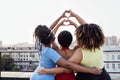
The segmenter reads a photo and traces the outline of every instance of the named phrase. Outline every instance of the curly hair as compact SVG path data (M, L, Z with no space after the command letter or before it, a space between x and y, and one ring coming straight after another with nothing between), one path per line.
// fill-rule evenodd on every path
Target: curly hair
M61 31L58 36L58 41L61 46L65 48L68 48L69 47L71 43L73 38L71 33L69 31L65 30L63 31Z
M92 24L84 24L80 26L76 29L76 37L78 44L81 48L85 48L90 50L94 49L95 51L95 48L99 48L103 45L105 41L105 37L102 31L102 28L96 24L90 23Z

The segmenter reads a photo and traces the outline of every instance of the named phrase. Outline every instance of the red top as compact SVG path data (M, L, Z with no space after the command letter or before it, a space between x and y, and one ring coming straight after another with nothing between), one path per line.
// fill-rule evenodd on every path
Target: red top
M75 80L75 76L74 72L70 73L64 73L56 74L55 79L56 80ZM64 50L66 55L67 55L67 54L66 50L70 48L62 48L60 49Z
M60 74L56 74L55 79L56 80L75 80L75 74L73 73L62 73Z

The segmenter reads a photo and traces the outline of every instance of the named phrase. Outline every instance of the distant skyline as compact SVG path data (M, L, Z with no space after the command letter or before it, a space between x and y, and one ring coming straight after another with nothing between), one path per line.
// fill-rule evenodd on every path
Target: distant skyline
M1 9L0 16L0 42L1 40L3 44L14 44L24 42L33 43L33 38L32 36L33 32L37 25L41 24L46 25L49 27L55 19L57 19L64 11L65 10L71 9L72 10L84 19L86 22L91 23L95 23L101 26L102 27L105 34L105 36L118 36L116 37L120 38L120 28L119 30L120 25L119 20L120 22L120 0L76 0L78 1L72 0L0 0L0 11ZM71 28L68 29L74 34L74 30L72 26ZM63 27L61 30L64 29ZM68 30L67 27L66 29Z

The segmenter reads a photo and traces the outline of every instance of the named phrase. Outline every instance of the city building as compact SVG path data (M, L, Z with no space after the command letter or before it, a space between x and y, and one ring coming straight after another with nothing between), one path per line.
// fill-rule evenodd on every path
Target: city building
M105 44L105 46L118 46L119 44L116 36L112 36L110 37L106 37Z
M2 47L2 41L0 41L0 47Z
M107 47L109 48L104 48L104 55L105 69L109 72L113 72L117 73L120 72L120 47L118 48L111 48Z

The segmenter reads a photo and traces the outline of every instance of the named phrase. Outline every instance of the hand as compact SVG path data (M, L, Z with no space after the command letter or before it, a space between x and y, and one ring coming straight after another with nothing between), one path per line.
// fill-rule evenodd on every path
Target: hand
M67 11L66 9L60 17L63 18L67 18L67 15L65 15L69 13L68 9Z
M76 14L71 10L65 10L61 16L59 17L61 18L65 18L69 19L71 17L76 17L78 15Z
M69 26L70 24L69 20L65 20L63 24L65 26Z
M39 73L37 74L47 74L47 71L46 73L45 68L39 68L37 72Z
M64 19L60 24L60 26L70 26L68 25L78 26L76 23L69 19L68 20Z
M72 25L78 25L76 23L69 19L68 20L71 26Z
M100 69L98 69L94 67L95 68L91 68L94 69L90 72L93 74L97 74L95 75L100 74L102 73L102 70Z
M69 18L71 14L70 14L69 10L66 10L65 13L66 18Z
M59 26L68 26L69 25L69 21L65 19L61 21L58 25Z
M71 13L70 17L76 17L78 15L71 10L69 10L70 15Z

